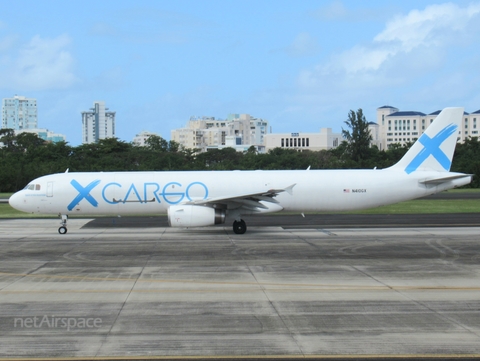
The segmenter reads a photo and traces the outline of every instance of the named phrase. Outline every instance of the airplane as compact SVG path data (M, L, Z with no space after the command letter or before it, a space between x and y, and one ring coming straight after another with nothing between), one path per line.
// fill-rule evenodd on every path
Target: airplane
M365 209L414 199L468 184L473 180L471 174L449 172L463 114L463 107L444 109L397 164L385 169L327 170L305 170L249 171L173 171L111 172L69 172L47 175L36 179L10 197L9 202L12 207L23 212L43 214L58 214L61 218L60 234L67 234L67 217L77 215L115 215L168 214L169 226L186 228L217 225L232 222L234 234L244 234L248 228L241 216L278 212L331 212Z

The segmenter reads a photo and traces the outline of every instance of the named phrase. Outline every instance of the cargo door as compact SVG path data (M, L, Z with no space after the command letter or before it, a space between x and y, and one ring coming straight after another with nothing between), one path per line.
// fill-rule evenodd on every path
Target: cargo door
M47 189L46 193L47 197L53 197L53 182L48 182L47 185Z

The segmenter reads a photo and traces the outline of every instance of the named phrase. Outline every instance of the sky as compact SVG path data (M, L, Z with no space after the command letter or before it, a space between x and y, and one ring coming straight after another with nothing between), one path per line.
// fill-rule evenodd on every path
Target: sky
M320 0L289 1L283 0L190 0L40 1L27 0L5 2L0 13L0 99L19 95L37 99L38 127L65 134L70 145L81 145L81 112L93 107L93 101L104 100L109 109L116 112L116 137L129 143L142 130L154 131L169 141L171 129L183 127L192 116L206 116L224 119L231 113L245 113L268 120L274 132L316 132L327 126L340 133L350 110L362 108L368 121L376 121L376 108L386 105L428 113L450 106L463 106L468 113L480 109L480 1L460 1L450 2L415 0L392 1Z

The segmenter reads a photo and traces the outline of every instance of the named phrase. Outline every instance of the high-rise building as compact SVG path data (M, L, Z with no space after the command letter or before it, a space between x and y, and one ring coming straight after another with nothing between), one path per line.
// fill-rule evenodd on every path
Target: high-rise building
M82 112L82 143L85 144L98 142L99 139L103 139L115 137L115 112L108 111L109 109L105 107L105 101L94 101L94 107L87 111Z
M37 118L37 100L32 98L27 98L24 96L18 96L16 95L12 98L4 98L2 101L2 128L8 128L16 130L31 129L37 128L38 119Z

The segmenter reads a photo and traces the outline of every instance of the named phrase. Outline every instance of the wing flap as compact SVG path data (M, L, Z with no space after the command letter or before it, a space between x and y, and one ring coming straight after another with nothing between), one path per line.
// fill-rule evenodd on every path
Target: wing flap
M279 189L272 189L256 193L241 194L232 196L228 196L209 198L201 200L194 200L183 203L186 204L198 205L217 204L228 204L234 203L241 207L252 210L259 209L264 209L266 210L270 208L260 202L265 202L277 204L279 203L274 197L283 192L287 192L289 194L293 194L293 189L296 184L295 183L285 188Z

